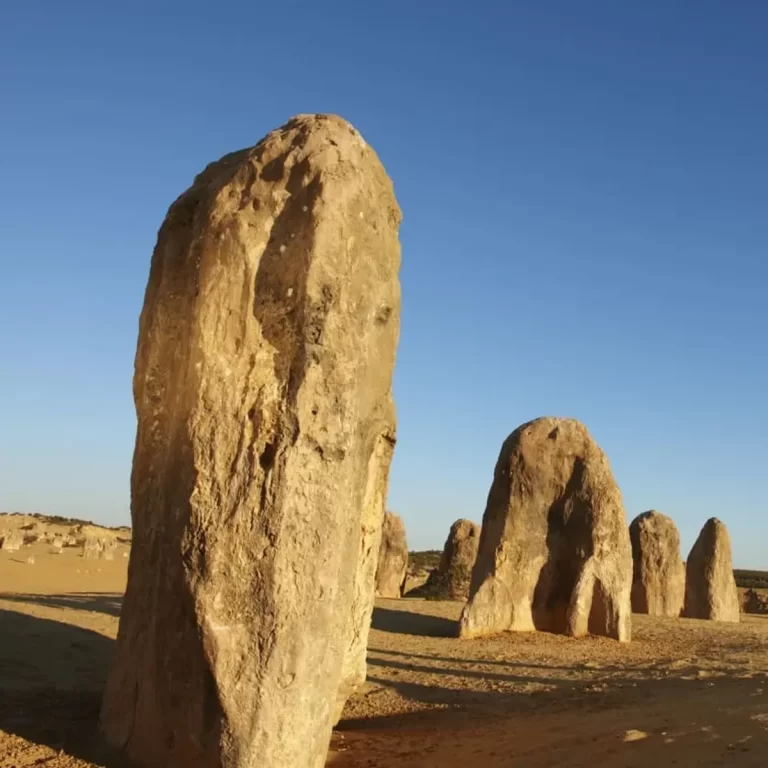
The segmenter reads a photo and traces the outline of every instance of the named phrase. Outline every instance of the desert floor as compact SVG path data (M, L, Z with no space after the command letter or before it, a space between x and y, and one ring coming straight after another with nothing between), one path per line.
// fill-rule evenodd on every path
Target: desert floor
M333 740L328 765L337 768L553 766L765 766L768 759L768 617L747 616L740 625L634 617L634 641L626 646L598 638L575 640L548 634L511 634L463 642L450 637L460 604L403 599L378 602L370 638L369 680L364 691L350 702ZM65 549L62 555L49 554L49 545L34 544L16 552L0 552L0 768L114 766L95 736L100 697L115 637L127 563L120 548L114 561L83 560L78 549Z

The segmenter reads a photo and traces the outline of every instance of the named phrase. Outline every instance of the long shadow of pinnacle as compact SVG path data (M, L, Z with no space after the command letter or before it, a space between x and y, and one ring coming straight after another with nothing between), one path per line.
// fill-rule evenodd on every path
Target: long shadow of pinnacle
M0 600L19 603L34 604L49 607L73 609L101 613L112 616L119 616L123 599L122 593L107 593L74 592L52 595L13 593L0 593Z
M125 765L124 761L110 751L98 736L98 719L103 689L114 646L113 640L101 634L64 623L7 610L0 610L0 729L29 741L86 761L117 768Z

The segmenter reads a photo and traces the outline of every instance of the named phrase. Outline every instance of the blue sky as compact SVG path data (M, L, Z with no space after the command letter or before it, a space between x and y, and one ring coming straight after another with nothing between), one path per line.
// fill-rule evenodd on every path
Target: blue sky
M686 552L707 516L720 516L730 527L737 566L768 567L768 517L764 491L768 461L768 261L768 98L768 3L701 0L427 3L293 2L27 2L0 5L0 329L0 509L75 514L113 523L128 522L130 465L135 428L131 379L139 312L156 232L170 203L209 161L255 142L297 112L336 112L353 122L377 151L392 178L404 213L401 340L395 379L399 439L391 478L390 506L405 517L412 547L441 546L450 523L459 516L480 520L500 443L517 424L546 413L582 419L610 457L630 517L653 506L676 518Z

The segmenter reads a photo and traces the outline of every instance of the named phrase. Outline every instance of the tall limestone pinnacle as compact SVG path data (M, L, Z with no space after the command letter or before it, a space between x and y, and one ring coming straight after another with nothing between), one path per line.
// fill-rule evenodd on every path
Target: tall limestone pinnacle
M685 591L685 568L680 555L680 542L678 530L672 519L655 510L650 510L636 517L630 525L630 537L633 553L633 582L631 595L633 612L657 616L678 617L682 609Z
M685 617L730 622L740 622L740 609L738 592L733 571L730 538L726 525L718 518L710 518L705 523L687 558L685 592L682 615Z
M102 706L102 727L108 740L142 765L241 768L314 768L324 765L332 724L340 706L338 694L359 684L373 602L374 575L396 427L391 382L399 331L400 214L391 183L373 150L350 124L335 116L302 114L251 148L230 154L207 167L171 207L158 235L141 317L133 386L138 426L131 480L133 543L116 651Z
M631 613L632 553L622 498L606 456L582 424L572 419L544 417L519 426L504 442L497 462L484 516L468 599L459 622L459 636L469 638L500 631L541 629L579 636L590 632L629 642L631 635Z

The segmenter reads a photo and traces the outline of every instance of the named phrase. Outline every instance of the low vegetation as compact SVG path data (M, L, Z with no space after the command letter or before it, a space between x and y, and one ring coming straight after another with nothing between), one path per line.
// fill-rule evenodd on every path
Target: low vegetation
M743 588L751 588L755 589L762 588L768 588L768 571L734 569L734 574L737 586Z
M429 550L425 551L413 551L409 552L409 569L413 572L423 570L427 571L438 567L442 553L440 550Z

